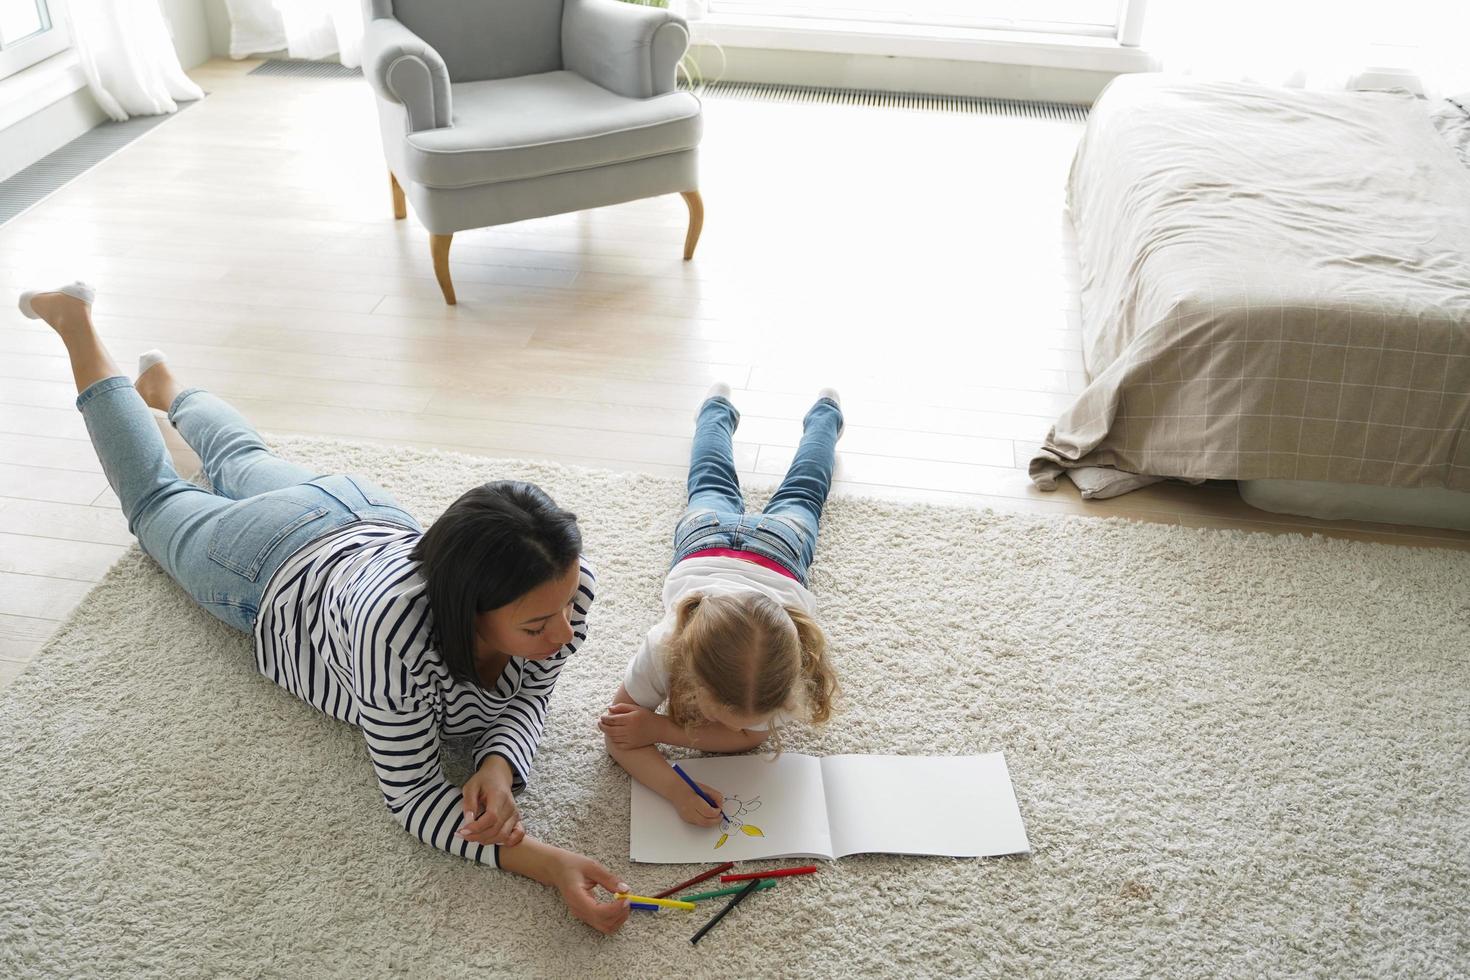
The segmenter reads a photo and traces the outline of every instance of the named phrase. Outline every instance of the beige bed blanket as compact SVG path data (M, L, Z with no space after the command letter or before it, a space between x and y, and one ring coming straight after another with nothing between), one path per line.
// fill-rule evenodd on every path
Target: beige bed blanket
M1096 105L1074 161L1068 195L1079 238L1085 358L1091 382L1058 421L1029 467L1033 481L1046 490L1065 469L1090 465L1169 477L1308 480L1470 490L1470 170L1431 125L1423 102L1396 94L1320 93L1139 75L1115 79Z

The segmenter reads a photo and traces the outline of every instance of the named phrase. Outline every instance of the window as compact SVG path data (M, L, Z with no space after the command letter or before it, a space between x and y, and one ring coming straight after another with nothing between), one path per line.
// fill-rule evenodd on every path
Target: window
M711 0L711 12L716 14L897 23L915 25L992 29L1118 37L1127 4L1116 0Z
M13 74L67 48L70 42L61 7L63 0L0 0L0 78Z

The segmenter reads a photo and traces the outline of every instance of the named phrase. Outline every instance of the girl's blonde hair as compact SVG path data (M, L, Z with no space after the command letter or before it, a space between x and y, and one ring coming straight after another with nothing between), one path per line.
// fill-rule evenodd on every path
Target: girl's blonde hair
M804 717L815 724L829 719L837 686L827 655L826 638L819 626L801 609L785 606L758 592L733 595L692 595L680 600L676 608L676 623L670 646L669 715L676 724L689 726L704 720L695 699L701 687L712 700L738 714L766 716L781 712Z

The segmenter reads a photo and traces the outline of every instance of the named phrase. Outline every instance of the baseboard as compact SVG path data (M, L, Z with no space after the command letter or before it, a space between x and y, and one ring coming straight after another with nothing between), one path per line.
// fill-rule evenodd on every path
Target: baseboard
M0 131L0 181L8 179L106 121L107 117L85 86L64 96Z

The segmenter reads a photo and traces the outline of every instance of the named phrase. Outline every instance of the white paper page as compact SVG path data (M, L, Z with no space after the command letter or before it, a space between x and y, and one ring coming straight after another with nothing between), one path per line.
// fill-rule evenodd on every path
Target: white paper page
M1029 846L1003 753L974 756L940 757L839 755L821 760L835 857L861 853L918 854L964 857L991 856L1029 852Z
M693 779L719 790L726 797L723 811L730 820L717 828L699 828L684 822L670 802L632 780L630 859L641 863L705 863L794 856L832 859L820 759L786 752L774 760L761 756L703 758L680 761L680 765Z

